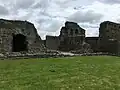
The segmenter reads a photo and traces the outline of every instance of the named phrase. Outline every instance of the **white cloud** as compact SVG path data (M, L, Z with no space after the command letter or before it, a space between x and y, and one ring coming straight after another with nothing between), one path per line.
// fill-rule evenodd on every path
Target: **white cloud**
M99 0L100 2L108 4L120 4L120 0Z
M103 15L98 13L93 12L95 11L89 10L87 12L83 11L78 11L71 15L68 19L68 20L73 21L79 23L84 22L82 23L86 22L93 23L99 22Z
M14 4L13 4L15 9L27 9L31 7L34 3L34 0L15 0Z
M99 25L102 21L107 20L118 22L120 22L120 11L119 13L120 5L120 1L118 0L78 0L0 0L0 14L1 18L23 20L27 20L35 24L36 28L37 28L38 32L42 39L44 39L46 34L51 35L58 35L60 31L60 27L62 27L67 19L73 21L78 22L80 26L87 30L86 33L87 36L94 36L98 35L98 31Z

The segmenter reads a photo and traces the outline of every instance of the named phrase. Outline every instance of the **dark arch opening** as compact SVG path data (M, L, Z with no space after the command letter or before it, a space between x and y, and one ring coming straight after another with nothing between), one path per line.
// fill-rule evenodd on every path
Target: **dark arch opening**
M26 36L25 36L21 34L16 34L18 35L13 35L12 49L13 52L28 51L28 47L27 49L28 44L26 40Z

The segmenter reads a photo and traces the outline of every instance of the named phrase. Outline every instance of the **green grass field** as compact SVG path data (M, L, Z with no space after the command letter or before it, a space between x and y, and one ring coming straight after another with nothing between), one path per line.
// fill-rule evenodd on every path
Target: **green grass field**
M58 58L36 59L8 60L0 60L0 90L120 90L120 59L119 57L105 56L89 56L85 57L83 56L81 57L74 57Z

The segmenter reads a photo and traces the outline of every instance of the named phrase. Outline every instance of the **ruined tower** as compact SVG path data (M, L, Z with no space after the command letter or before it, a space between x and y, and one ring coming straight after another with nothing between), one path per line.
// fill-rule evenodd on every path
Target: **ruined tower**
M78 25L77 23L73 22L66 21L65 23L65 27L62 27L60 33L59 38L60 36L60 44L59 49L61 50L70 51L68 50L73 50L79 47L80 47L80 46L85 40L85 30Z
M108 21L105 21L100 24L99 33L99 47L100 51L104 52L117 53L120 51L120 46L119 48L120 44L120 24Z

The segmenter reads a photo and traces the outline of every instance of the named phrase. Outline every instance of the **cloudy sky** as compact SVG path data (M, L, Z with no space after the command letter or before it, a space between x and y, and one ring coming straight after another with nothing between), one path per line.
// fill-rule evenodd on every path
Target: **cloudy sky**
M120 23L120 0L0 0L0 18L8 19L23 20L27 20L35 24L36 29L37 27L38 33L42 39L45 39L45 35L59 35L60 29L63 25L64 26L65 21L72 21L76 22L83 28L87 30L86 32L86 36L98 36L98 30L100 22L108 20Z

